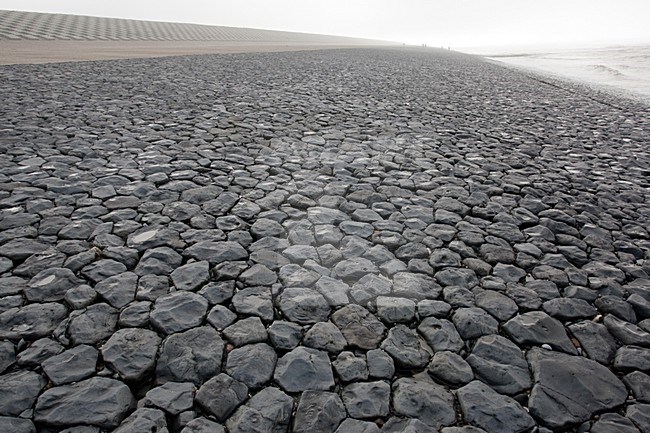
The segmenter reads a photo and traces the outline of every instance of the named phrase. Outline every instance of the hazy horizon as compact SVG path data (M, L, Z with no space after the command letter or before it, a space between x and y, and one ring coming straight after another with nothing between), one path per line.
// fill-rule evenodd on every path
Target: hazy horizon
M639 0L575 0L569 3L559 0L550 0L543 2L524 2L513 0L405 0L399 6L388 0L339 0L304 2L293 0L230 2L211 4L198 0L188 0L182 2L143 0L115 0L109 3L90 2L82 0L64 0L53 3L47 0L0 0L0 9L69 14L253 28L357 37L399 42L407 44L450 47L485 54L498 51L550 46L601 46L620 43L633 44L650 43L650 28L647 24L647 18L650 14L650 2Z

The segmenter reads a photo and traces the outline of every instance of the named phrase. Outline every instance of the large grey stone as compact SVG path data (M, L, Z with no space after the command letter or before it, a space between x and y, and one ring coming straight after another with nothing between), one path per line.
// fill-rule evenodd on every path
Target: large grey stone
M233 378L245 384L250 388L258 388L268 382L273 374L277 360L277 356L274 350L268 345L264 343L257 343L248 345L234 349L228 353L226 365L226 372Z
M143 401L143 405L151 407L156 407L174 416L179 414L192 408L194 399L195 389L194 384L187 382L168 382L160 386L153 388L147 392Z
M406 377L398 379L392 385L393 396L392 403L395 414L410 418L414 418L436 429L453 424L456 420L454 405L454 400L452 394L442 386L436 384L429 378L420 375L412 378Z
M572 354L576 353L576 349L568 337L564 328L561 323L557 320L540 311L532 311L514 317L505 324L503 328L517 344L521 344L540 345L547 344L557 350L561 350Z
M118 316L117 310L105 303L99 303L90 306L84 310L78 312L76 311L71 314L67 329L67 332L73 344L84 344L93 345L111 336L116 328Z
M86 345L79 345L60 354L49 358L41 364L43 370L56 386L67 383L79 381L93 375L96 371L96 367L98 356L98 351L93 347Z
M155 332L149 330L136 328L125 328L115 332L104 345L101 349L102 356L105 362L112 370L116 371L123 380L128 381L140 381L150 371L154 368L161 339Z
M84 283L84 281L76 277L73 272L65 268L50 268L42 271L37 274L30 280L28 285L24 290L25 297L32 302L49 302L62 300L69 289Z
M201 385L207 380L221 372L221 364L225 345L218 332L209 326L203 326L180 333L170 335L163 341L156 367L156 379L158 383L175 382L191 382L197 385Z
M221 422L225 421L243 401L247 398L248 390L246 385L222 373L204 383L196 393L195 402L204 410L215 417Z
M248 253L239 243L230 241L219 242L207 241L200 241L186 249L183 254L192 258L198 261L208 261L212 266L229 261L236 261L248 258Z
M487 385L482 382L475 380L456 391L456 394L464 420L470 424L481 428L488 432L518 433L527 431L536 424L531 416L526 412L518 402L509 397L499 394Z
M586 421L595 413L614 408L622 404L627 397L627 391L623 383L607 368L596 362L586 358L533 348L529 352L527 357L533 372L535 383L529 399L530 413L551 429L563 429L569 426Z
M115 308L120 309L124 307L134 300L137 287L138 276L131 272L126 272L105 279L95 285L94 290L109 304Z
M279 359L275 368L274 379L286 392L300 392L310 390L329 390L334 384L332 369L327 352L317 350L303 347L297 347Z
M315 432L330 433L334 433L343 419L346 418L346 412L343 403L338 395L330 392L316 391L304 391L301 396L296 412L293 428L293 433L310 433Z
M389 414L390 394L390 387L387 382L379 381L374 382L362 382L349 384L342 389L341 396L349 415L354 418L361 419L372 419L385 416Z
M425 367L431 358L432 354L423 339L414 331L405 326L400 324L390 329L386 338L381 344L381 348L392 356L398 367L406 369L417 369Z
M509 340L498 335L488 335L480 338L473 347L471 354L467 357L467 361L472 368L477 379L481 380L499 393L509 395L515 395L531 387L532 383L528 365L521 350Z
M133 396L127 386L121 382L109 378L95 377L77 383L50 388L39 397L34 410L34 421L53 426L67 426L85 424L108 429L117 427L135 403Z
M47 383L46 379L39 374L28 370L20 370L0 376L0 415L7 416L17 416L32 407L38 396Z
M266 387L252 397L244 406L239 407L235 413L229 418L226 424L230 432L253 433L259 432L278 433L286 433L290 422L293 409L293 399L279 389L271 387Z
M167 429L167 424L164 412L157 409L147 408L139 408L123 421L118 428L113 431L113 433L125 433L150 432L165 432Z
M66 316L68 311L66 307L58 303L46 303L42 304L29 304L22 307L18 307L10 308L0 314L0 338L17 340L21 338L34 339L46 336L52 333Z
M386 328L378 319L367 310L359 305L352 304L344 307L333 313L331 317L332 322L339 328L349 345L368 350L377 348L379 344L383 339Z
M319 322L327 321L331 310L329 305L322 295L314 290L306 288L295 288L291 287L285 289L280 296L279 305L284 315L291 321L303 324L309 324Z
M183 331L198 326L202 323L207 311L208 305L208 301L200 295L191 292L179 291L158 298L155 303L150 315L150 323L157 329L163 333L170 334Z

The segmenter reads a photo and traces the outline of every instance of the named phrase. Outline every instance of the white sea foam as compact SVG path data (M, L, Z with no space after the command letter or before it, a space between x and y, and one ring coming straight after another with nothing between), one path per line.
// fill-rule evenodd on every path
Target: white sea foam
M620 46L601 48L594 48L551 50L524 52L505 52L498 54L484 56L492 59L509 64L551 73L616 90L628 92L650 103L650 44L645 45Z

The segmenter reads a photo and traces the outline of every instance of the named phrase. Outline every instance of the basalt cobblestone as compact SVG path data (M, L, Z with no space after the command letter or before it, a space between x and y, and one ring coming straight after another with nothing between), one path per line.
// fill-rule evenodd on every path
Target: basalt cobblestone
M648 431L648 372L650 368L650 153L650 110L645 106L560 81L524 74L456 52L400 48L185 57L4 67L0 69L0 421L3 430L54 432L81 425L95 431L151 429L173 432L353 432L472 431L503 432Z

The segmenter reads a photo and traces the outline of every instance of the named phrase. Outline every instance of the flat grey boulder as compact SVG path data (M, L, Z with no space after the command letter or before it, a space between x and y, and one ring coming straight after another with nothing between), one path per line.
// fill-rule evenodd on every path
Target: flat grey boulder
M246 385L223 373L204 383L200 388L196 394L195 401L201 408L216 418L221 422L225 421L247 397L248 391Z
M567 335L565 328L559 321L540 311L533 311L516 316L504 324L503 329L510 335L514 342L520 345L524 344L540 346L544 344L549 344L554 349L563 351L572 354L578 353Z
M422 335L429 346L437 352L446 351L459 352L464 346L464 342L453 323L449 320L432 317L428 317L421 321L417 331Z
M118 311L107 304L103 303L94 304L81 311L76 311L71 314L67 329L68 334L73 344L84 344L93 345L111 336L116 328L118 317Z
M274 380L287 392L300 392L310 390L328 390L334 385L334 381L331 364L327 352L312 349L299 346L279 359L276 365L274 376Z
M157 333L149 330L137 328L126 328L116 331L102 347L101 352L105 363L113 370L117 372L124 381L140 381L150 371L154 368L158 351L161 340Z
M193 258L198 261L208 261L213 266L223 262L243 260L248 258L248 253L239 243L230 241L217 242L211 241L199 241L183 251L183 255Z
M531 387L532 383L527 362L521 349L509 340L498 335L488 335L480 338L473 347L471 355L467 357L467 362L472 368L477 378L487 384L500 394L514 395Z
M432 354L423 339L415 331L410 329L406 326L400 324L390 329L386 338L379 347L392 356L398 366L405 369L419 369L425 367L431 358Z
M48 335L52 333L63 319L67 316L68 310L64 305L57 303L45 303L41 304L29 304L22 307L18 307L10 308L0 314L0 338L17 340L21 338L32 339L40 338Z
M61 427L83 424L109 429L117 427L133 406L135 402L130 390L124 383L113 379L98 377L94 377L74 384L55 387L48 389L39 397L34 410L34 421L45 425Z
M52 268L41 271L37 274L29 281L28 285L24 290L25 297L32 302L46 302L61 301L69 289L84 283L84 281L76 277L72 271L66 268Z
M297 409L294 421L293 430L294 433L311 433L315 432L330 433L334 433L343 419L345 419L347 414L343 403L338 395L330 392L316 391L307 391L302 393Z
M623 404L627 397L627 390L623 383L607 368L596 362L587 358L533 348L528 353L527 358L532 369L535 383L529 398L530 413L551 429L563 429L590 419L595 413L614 408Z
M290 422L293 409L293 399L289 396L277 388L267 387L256 394L244 405L239 407L233 415L228 420L226 424L229 431L233 432L250 433L265 432L272 433L286 433Z
M456 391L456 395L465 421L470 424L481 428L488 432L511 433L520 433L526 431L535 425L533 418L526 412L518 402L511 398L498 393L482 382L475 380Z
M340 210L322 207L312 207L307 210L307 217L310 222L315 225L321 225L325 224L330 225L337 225L342 222L350 219L350 216Z
M166 334L170 334L183 331L198 326L202 323L207 312L208 302L203 296L191 292L183 291L178 291L158 298L155 303L150 315L150 321L153 327Z
M143 404L148 407L155 407L161 409L174 416L191 409L193 405L195 390L194 384L187 382L168 382L160 386L153 388L147 392L143 400Z
M362 382L349 384L342 389L341 396L349 415L354 418L361 419L372 419L387 416L389 412L390 400L390 387L388 383L380 381L374 382Z
M226 364L226 372L235 379L245 384L250 388L259 388L271 379L273 374L277 360L277 356L274 350L268 345L264 343L249 344L235 349L228 353Z
M417 419L427 425L439 430L443 426L453 425L456 420L453 395L444 387L435 383L431 379L418 374L416 377L408 377L397 379L392 386L393 395L392 402L394 413L400 416Z
M352 304L344 307L333 313L331 317L332 322L339 328L349 345L368 350L377 348L382 340L386 331L386 327L372 314L360 305Z
M134 272L126 272L105 279L95 285L94 290L109 304L115 308L120 309L127 305L135 299L138 277Z
M49 358L41 363L43 370L55 385L60 385L81 380L93 375L96 371L96 367L98 356L98 352L94 347L86 345L79 345L60 354Z
M336 264L333 271L335 275L345 281L356 281L369 274L377 274L379 271L375 264L369 260L362 257L355 257L342 261Z
M209 271L209 263L206 261L199 261L197 262L189 263L176 269L170 274L171 280L177 290L196 291L205 283L209 280L210 276Z
M167 424L165 414L161 410L150 408L139 408L123 421L118 428L113 431L113 433L126 433L149 432L167 432Z
M155 275L169 275L182 264L182 256L169 247L157 247L157 248L146 250L137 265L134 271L137 275L141 276L154 274Z
M220 373L223 354L225 344L217 331L210 326L203 326L183 332L170 335L164 340L160 350L160 354L156 366L156 379L157 383L176 382L190 382L199 385Z
M47 383L46 379L39 374L28 370L19 370L0 377L0 415L5 416L18 416L24 411L30 409L41 391Z
M279 306L283 313L290 321L305 324L327 321L331 310L330 306L322 295L317 291L307 288L295 288L291 287L285 289L280 296Z

